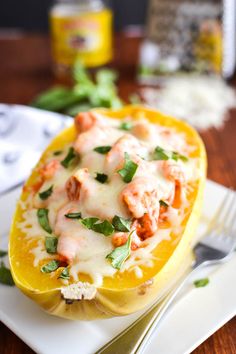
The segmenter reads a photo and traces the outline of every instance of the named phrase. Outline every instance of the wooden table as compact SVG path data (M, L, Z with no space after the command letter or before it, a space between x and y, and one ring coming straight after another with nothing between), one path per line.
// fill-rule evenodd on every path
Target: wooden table
M26 104L37 94L51 85L57 83L52 74L51 68L50 47L48 37L41 35L19 35L19 36L8 38L1 37L0 42L0 102ZM230 118L221 130L212 129L202 133L202 137L206 145L209 166L208 171L208 178L209 178L228 187L236 187L236 112L235 110L230 113ZM128 38L123 35L117 35L115 39L115 57L113 65L120 73L119 86L120 94L123 99L127 100L128 96L138 88L135 82L136 63L138 56L138 47L140 42L140 38ZM236 354L236 318L234 318L219 330L195 350L193 354ZM5 326L0 323L0 354L31 354L34 352ZM236 79L232 83L236 88Z

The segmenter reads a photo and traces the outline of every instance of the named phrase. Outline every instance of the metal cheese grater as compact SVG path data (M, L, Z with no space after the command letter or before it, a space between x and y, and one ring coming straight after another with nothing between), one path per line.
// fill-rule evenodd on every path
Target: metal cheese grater
M185 0L150 0L146 33L146 38L141 46L140 57L139 78L142 83L155 83L155 81L174 73L181 73L192 72L208 74L216 74L221 75L225 78L231 77L234 73L236 58L236 0L193 0L189 1Z

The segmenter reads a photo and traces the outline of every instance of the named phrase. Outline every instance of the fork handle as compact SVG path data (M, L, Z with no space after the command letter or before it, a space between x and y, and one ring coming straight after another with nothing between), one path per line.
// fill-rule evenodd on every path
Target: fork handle
M148 311L141 316L133 323L127 328L120 333L104 346L98 350L95 354L117 354L121 352L125 353L134 354L141 354L144 348L144 347L154 330L166 311L177 295L190 275L196 268L188 270L187 277L186 275L179 280L175 287L164 299L161 303L154 304Z

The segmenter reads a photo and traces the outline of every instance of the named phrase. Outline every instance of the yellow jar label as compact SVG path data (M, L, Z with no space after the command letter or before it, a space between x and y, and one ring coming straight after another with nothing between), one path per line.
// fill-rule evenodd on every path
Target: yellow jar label
M78 14L70 16L57 16L52 13L50 20L51 24L52 40L52 45L54 61L58 65L69 67L73 65L74 61L77 59L81 60L87 68L106 64L112 58L112 14L110 10L105 9L99 12Z

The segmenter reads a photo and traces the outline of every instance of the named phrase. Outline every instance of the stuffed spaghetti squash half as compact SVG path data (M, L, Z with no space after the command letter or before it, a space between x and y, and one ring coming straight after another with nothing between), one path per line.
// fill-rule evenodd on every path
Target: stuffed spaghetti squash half
M162 297L178 276L187 256L190 252L192 240L200 213L206 169L206 156L203 144L196 131L185 123L156 111L139 106L129 106L117 111L99 109L79 114L75 119L75 124L58 135L43 154L24 187L17 206L11 229L9 250L12 275L17 286L28 296L53 315L73 319L90 319L129 314L143 308L153 301Z

